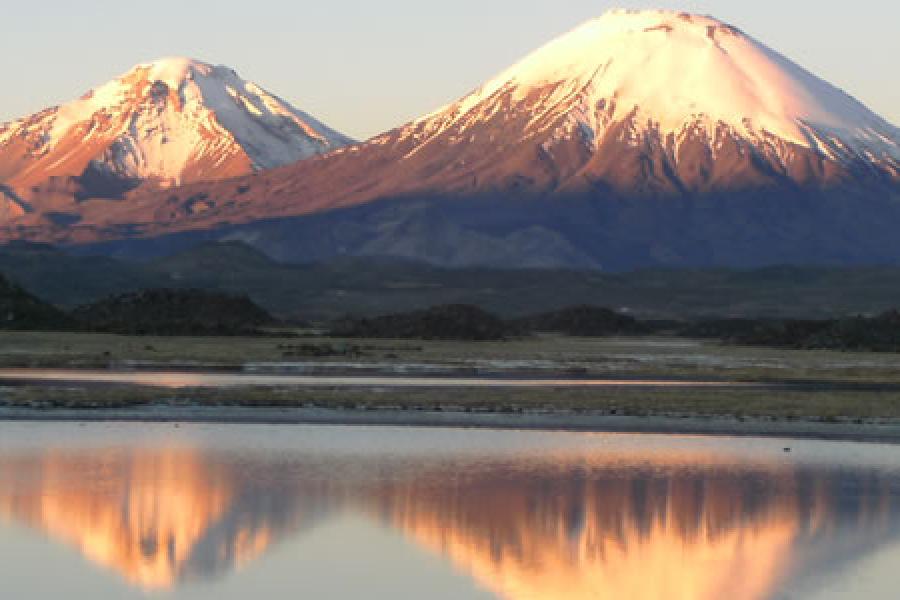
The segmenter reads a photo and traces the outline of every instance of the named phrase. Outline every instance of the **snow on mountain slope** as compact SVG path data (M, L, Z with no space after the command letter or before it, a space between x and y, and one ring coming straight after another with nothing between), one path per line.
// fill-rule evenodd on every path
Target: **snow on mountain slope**
M727 264L744 266L822 261L863 263L900 261L900 131L847 95L731 26L711 18L666 11L613 11L556 39L462 99L361 144L350 145L322 156L235 180L192 183L164 192L147 185L128 194L125 203L94 199L62 208L33 207L0 232L0 238L25 238L78 244L115 240L111 247L139 246L132 238L148 238L147 246L233 236L286 259L306 261L345 253L401 256L451 265L490 263L628 268L651 265Z
M80 176L87 170L133 180L156 180L168 185L228 177L287 164L344 146L352 141L256 85L241 78L231 69L184 58L170 58L137 66L120 77L87 93L79 100L0 126L0 182L21 189L55 176Z
M531 113L520 137L524 140L551 130L549 145L578 135L596 152L610 131L639 146L649 135L668 145L673 161L677 162L680 143L702 130L714 152L722 129L732 136L752 143L781 161L787 160L785 143L810 150L823 157L843 162L860 161L876 164L896 175L900 158L900 130L868 110L858 101L735 28L710 17L675 12L614 10L552 41L466 97L427 116L406 128L421 144L450 130L458 137L499 116L508 120L518 109ZM617 131L615 126L625 123L628 131Z

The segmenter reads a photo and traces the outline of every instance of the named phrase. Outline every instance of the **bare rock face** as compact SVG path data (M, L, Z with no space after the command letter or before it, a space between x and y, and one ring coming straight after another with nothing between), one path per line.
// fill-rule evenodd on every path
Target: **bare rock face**
M756 265L778 263L864 263L900 261L900 131L845 94L735 28L711 18L661 11L613 11L551 42L467 96L417 120L365 142L305 161L238 179L186 184L162 192L143 186L123 194L121 201L91 199L77 205L78 224L63 227L49 222L40 211L19 216L0 236L83 244L126 254L154 254L202 240L240 239L282 259L308 261L343 254L399 256L447 265L564 266L622 269L651 265Z

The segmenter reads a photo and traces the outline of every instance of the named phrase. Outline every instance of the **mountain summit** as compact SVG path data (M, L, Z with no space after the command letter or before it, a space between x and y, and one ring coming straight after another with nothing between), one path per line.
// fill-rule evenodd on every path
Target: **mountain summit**
M735 28L713 18L673 12L614 10L551 42L459 102L440 112L471 118L484 115L476 109L480 104L503 97L513 106L525 102L529 111L546 118L560 112L570 113L572 123L592 140L601 139L609 124L626 119L665 138L670 135L684 136L690 127L722 125L749 139L775 138L835 156L871 152L876 159L900 159L898 131L847 94L820 79ZM836 138L852 144L852 149L837 144ZM531 130L540 128L541 122L533 122ZM540 98L527 101L536 92Z
M614 10L551 42L469 95L405 128L403 134L417 141L416 154L429 146L464 141L468 147L483 142L501 149L527 148L534 166L526 176L538 180L540 193L589 184L611 185L622 192L682 193L752 183L765 184L784 177L798 184L832 183L870 169L895 178L900 174L900 131L845 93L808 72L732 26L711 18L675 12Z
M79 192L86 196L107 191L114 182L126 187L149 180L167 188L185 183L231 177L284 165L338 148L352 141L252 83L241 78L231 69L177 56L137 66L122 76L91 91L73 102L0 126L0 180L10 191L6 196L12 200L12 189L27 199L51 178L78 178Z
M187 185L165 194L141 189L122 204L93 201L78 207L77 226L53 224L35 214L18 220L15 236L75 243L123 240L110 247L127 252L158 252L199 239L241 239L281 259L311 260L341 254L400 256L448 265L571 266L619 269L658 265L710 265L753 266L778 263L845 263L900 262L900 131L849 96L732 26L708 17L665 11L612 11L554 40L465 97L419 119L360 144L246 179Z

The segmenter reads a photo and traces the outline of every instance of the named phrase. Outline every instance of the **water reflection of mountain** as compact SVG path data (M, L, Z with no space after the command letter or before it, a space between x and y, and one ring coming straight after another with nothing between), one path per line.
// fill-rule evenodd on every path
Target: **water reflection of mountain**
M862 548L897 534L898 508L885 482L864 476L834 479L823 473L760 469L667 468L642 471L627 467L609 467L586 472L577 469L522 481L498 474L442 488L415 483L393 487L383 492L379 512L416 542L444 555L500 597L512 600L611 598L623 599L764 600L771 597L788 578L837 558L847 559ZM862 489L859 496L843 494L842 489Z
M361 513L404 533L413 543L441 554L498 596L509 600L554 598L691 599L767 600L789 579L818 566L840 564L897 536L900 519L896 483L878 472L843 472L760 464L733 464L700 456L682 457L619 455L603 458L581 456L497 461L485 457L455 460L362 457L340 460L321 455L235 455L186 450L113 450L0 457L0 517L24 523L78 549L89 560L121 573L129 582L144 588L171 588L195 579L221 576L262 555L279 540L296 536L342 509Z
M184 450L164 451L107 451L76 454L56 454L0 459L0 481L15 481L17 485L4 485L0 491L0 516L22 522L78 549L90 561L117 571L128 581L144 589L169 588L193 579L210 578L234 570L262 554L273 542L316 521L320 506L299 502L294 495L275 486L260 487L254 480L260 472L226 461L207 460L200 453Z

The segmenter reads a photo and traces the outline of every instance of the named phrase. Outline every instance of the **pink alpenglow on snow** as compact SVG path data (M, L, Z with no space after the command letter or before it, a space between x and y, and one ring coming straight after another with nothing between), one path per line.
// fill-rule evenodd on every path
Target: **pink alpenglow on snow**
M353 141L256 85L239 77L232 69L185 58L168 58L137 66L121 77L94 89L76 101L0 126L0 181L28 196L30 187L50 178L82 176L86 171L133 180L153 180L168 185L232 177L287 164L337 149Z

